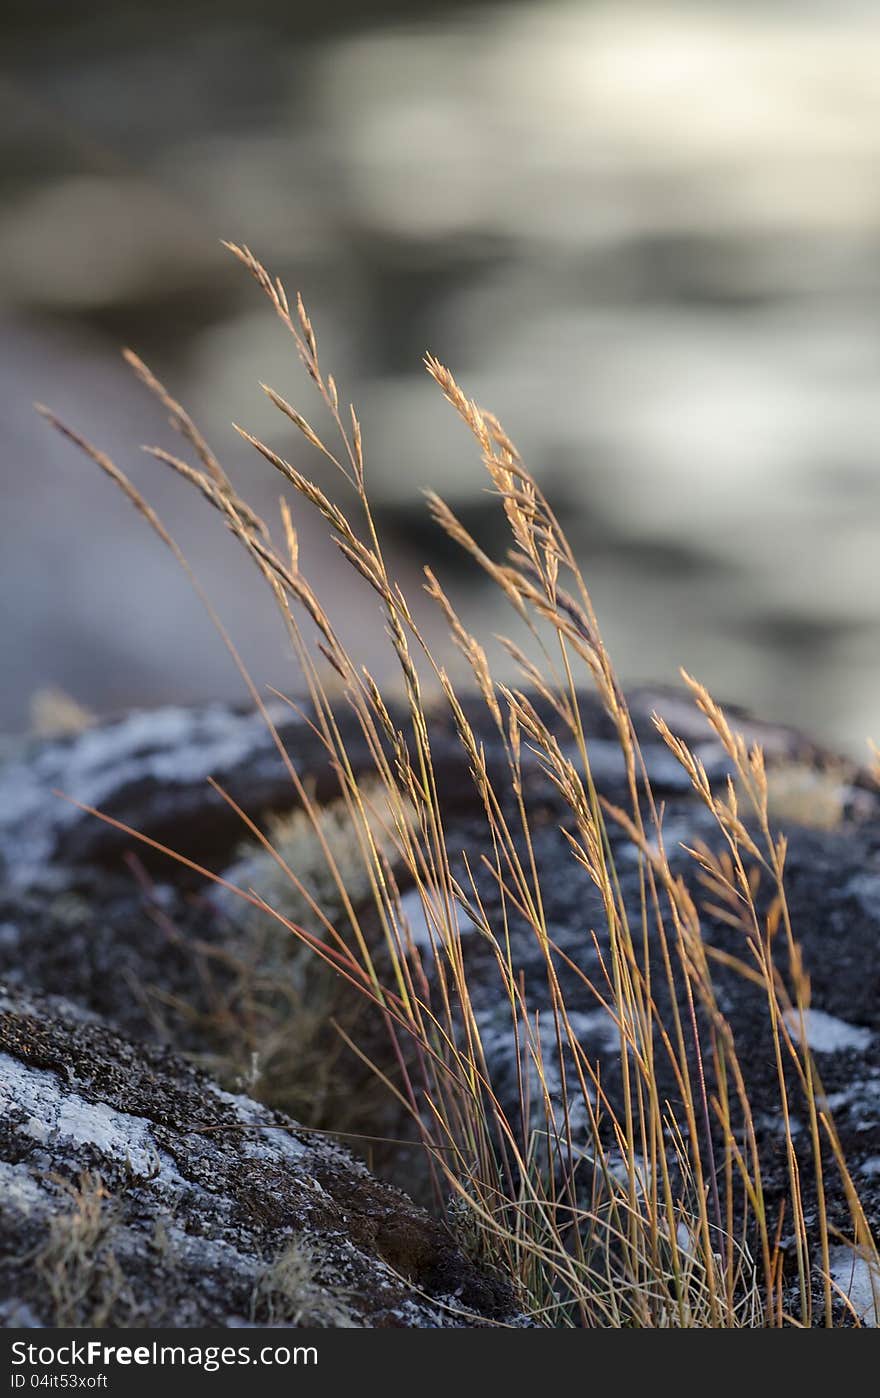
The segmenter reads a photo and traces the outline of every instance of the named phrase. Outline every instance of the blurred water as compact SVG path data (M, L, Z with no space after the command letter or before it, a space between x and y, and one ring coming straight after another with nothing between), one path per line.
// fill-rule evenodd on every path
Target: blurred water
M216 7L209 26L196 2L176 7L172 29L125 5L72 28L6 19L0 137L0 441L1 726L22 726L32 690L53 682L95 708L241 693L236 673L184 585L130 509L32 418L30 400L44 397L148 483L260 679L289 682L282 638L258 587L214 520L131 448L162 435L162 421L118 365L117 344L132 342L184 400L265 509L277 488L228 426L232 418L291 446L256 384L266 378L309 412L308 392L281 331L217 239L243 239L308 298L325 360L362 411L373 487L403 578L415 584L421 561L436 559L477 625L499 629L495 604L453 560L423 518L422 489L440 489L491 542L499 538L473 449L419 365L426 347L448 361L471 394L497 411L558 504L581 554L610 643L627 679L671 680L683 663L720 693L860 751L865 734L879 736L880 334L880 13L870 4L572 4L562 0L421 10L418 22L362 9L330 30L284 6ZM382 623L367 599L352 607L338 563L314 530L305 532L304 551L372 666L383 669Z

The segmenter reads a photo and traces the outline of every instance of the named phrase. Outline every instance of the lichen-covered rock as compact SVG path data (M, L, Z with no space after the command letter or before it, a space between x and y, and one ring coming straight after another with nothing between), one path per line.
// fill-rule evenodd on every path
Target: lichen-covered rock
M226 1326L265 1321L378 1326L451 1326L512 1317L513 1299L506 1285L481 1273L458 1251L443 1228L339 1147L242 1097L228 1094L169 1052L132 1043L62 1001L26 998L3 989L0 995L0 1299L7 1324L83 1325Z
M29 887L55 865L74 866L108 862L132 844L129 836L83 812L71 801L99 808L104 814L180 852L218 868L243 835L240 817L207 782L210 776L251 815L287 809L295 803L295 792L271 731L260 714L217 704L202 709L168 708L131 714L73 736L15 743L0 764L0 866L6 886ZM643 690L631 695L632 710L655 791L659 795L687 793L689 780L650 724L653 709L661 710L675 731L693 743L712 780L723 779L729 768L721 748L692 706L674 692ZM275 702L266 709L295 768L314 783L319 801L338 790L336 781L310 725L287 705ZM449 808L466 807L474 801L467 763L448 714L439 708L431 723L440 794ZM624 767L615 735L595 698L582 696L583 718L591 734L591 761L597 784L610 791L622 784ZM750 740L760 741L772 763L812 763L820 754L803 736L783 727L742 719L739 725ZM463 706L485 740L488 769L506 770L506 762L479 700ZM343 708L338 716L352 767L356 771L368 764L368 748L357 724ZM857 790L848 780L858 778L852 764L841 764L842 798L849 801ZM525 770L540 782L539 762L524 751Z
M296 792L262 717L214 706L135 715L70 738L18 744L0 767L0 978L6 981L1 1049L5 1261L0 1273L7 1323L226 1324L311 1317L317 1323L438 1325L506 1315L513 1303L505 1288L461 1257L443 1228L345 1154L255 1104L196 1074L179 1052L215 1063L218 1039L234 1030L243 992L252 1013L252 974L267 949L244 942L234 900L210 897L192 873L55 795L59 791L220 872L236 865L243 833L240 818L207 781L213 776L255 820L291 809ZM830 763L796 732L737 720L767 751L771 783L790 832L787 867L790 910L812 980L812 1010L805 1026L856 1185L871 1222L880 1221L880 799L852 764ZM582 965L605 921L595 888L573 860L563 830L568 815L537 761L525 758L525 784L537 857L572 1027L601 1066L605 1090L613 1096L618 1047L615 1028L563 959ZM634 694L633 712L655 793L664 800L666 845L676 871L693 880L693 862L681 847L718 838L713 822L650 723L654 707L694 746L712 783L727 781L727 759L698 714L674 693ZM778 1086L760 991L722 968L718 986L746 1068L771 1207L785 1198L787 1165L779 1127ZM497 882L480 865L486 830L450 716L437 712L431 730L450 859L463 875L466 852L487 918L502 917ZM495 1089L512 1111L518 1090L514 1038L487 941L462 929L468 983ZM291 759L324 802L337 786L309 724L281 705L272 714ZM623 766L613 732L597 703L583 697L595 784L613 801L625 799ZM550 1027L544 957L527 927L508 915L511 958L527 989L528 1009ZM641 873L624 831L611 829L622 897L637 911ZM507 764L496 733L476 702L468 709L502 789ZM312 990L291 1009L283 1040L300 1054L302 1024L314 1010ZM404 891L405 913L423 951L431 940L417 893ZM705 925L718 947L739 954L738 934L705 911ZM367 765L366 746L344 711L340 716L354 769ZM832 1184L827 1209L833 1228L848 1225L844 1191ZM258 1092L266 1085L246 1082L249 1051L222 1080Z

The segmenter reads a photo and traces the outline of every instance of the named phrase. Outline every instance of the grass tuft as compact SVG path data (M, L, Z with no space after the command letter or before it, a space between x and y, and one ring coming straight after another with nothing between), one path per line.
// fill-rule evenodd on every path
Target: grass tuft
M251 1304L251 1321L265 1325L300 1326L323 1328L353 1328L356 1324L345 1296L318 1279L320 1267L315 1251L300 1239L293 1239L267 1267L254 1286Z
M51 1306L51 1323L60 1327L100 1327L130 1323L135 1307L113 1247L118 1207L99 1176L85 1171L75 1185L60 1178L56 1180L69 1206L50 1216L47 1237L35 1254L35 1271L45 1287Z
M375 1072L419 1136L438 1192L468 1249L514 1281L523 1308L539 1323L555 1326L725 1327L835 1324L847 1316L832 1272L829 1179L848 1201L848 1242L874 1276L878 1252L849 1174L804 1028L811 992L785 894L786 841L775 826L774 793L760 748L745 741L699 681L682 674L691 697L736 774L721 791L711 783L697 753L658 716L655 727L711 818L716 839L692 851L695 877L739 939L736 955L712 946L700 905L672 863L636 728L600 630L588 588L558 518L498 420L466 395L448 369L429 355L426 369L471 434L510 535L506 556L490 558L442 498L429 496L429 512L507 600L533 651L505 642L522 675L522 687L502 684L433 573L425 571L425 591L442 614L484 712L480 723L425 638L386 560L370 500L361 425L320 360L316 333L300 297L293 302L248 249L230 245L291 335L329 427L320 431L273 388L264 389L279 412L336 470L352 504L345 509L272 447L240 428L242 438L277 472L299 506L282 501L280 543L240 496L196 425L137 358L129 362L177 427L194 460L147 449L201 494L251 556L281 611L308 692L315 743L337 775L341 793L333 834L272 728L302 811L294 820L323 860L321 881L309 886L285 852L285 830L260 831L241 813L267 857L264 882L234 889L252 912L284 929L364 1000L387 1035L393 1070L375 1062ZM299 566L298 507L318 517L358 580L379 600L405 698L392 709L367 671L339 640L331 614ZM548 918L527 775L536 763L561 802L573 876L590 879L603 913L587 941L599 959L578 964L556 944ZM721 966L743 976L760 996L769 1036L787 1185L781 1205L766 1194L767 1165L734 1032L717 989ZM426 693L443 695L482 824L475 868L450 843ZM485 1048L486 1019L476 1007L465 930L488 952L497 1014L506 1023L517 1090L507 1093ZM595 690L622 757L627 799L611 806L594 783L582 698L585 682ZM616 1062L600 1064L584 1047L562 985L573 975L608 1017L617 1041ZM115 464L45 410L50 421L108 474L187 567L169 532ZM525 925L540 969L542 1013L513 960L510 928ZM638 863L638 899L625 898L615 852L625 835ZM356 770L344 742L340 703L354 719L371 759ZM427 935L414 940L399 889L414 891ZM482 736L488 727L504 761L490 766ZM500 910L487 913L481 887L488 876ZM262 697L241 665L250 694L273 728Z

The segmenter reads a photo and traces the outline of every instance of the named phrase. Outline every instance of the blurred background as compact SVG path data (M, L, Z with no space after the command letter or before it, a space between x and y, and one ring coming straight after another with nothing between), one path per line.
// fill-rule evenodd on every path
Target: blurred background
M147 492L180 541L259 680L295 688L280 629L251 571L210 511L137 451L139 442L171 442L161 414L120 363L119 346L132 344L188 407L255 505L271 513L279 484L230 428L235 419L311 467L258 388L262 378L321 421L288 339L219 238L244 241L308 301L325 362L362 414L373 495L401 579L416 587L424 560L436 566L480 635L506 627L507 618L426 520L421 491L440 490L492 547L503 540L474 449L420 365L428 347L451 366L469 393L497 412L550 493L580 555L608 641L627 681L672 681L683 663L717 693L863 755L866 735L880 735L880 10L866 0L601 3L583 0L505 0L498 4L341 0L331 6L222 0L39 6L12 1L0 23L0 730L26 729L34 692L55 685L92 710L243 695L241 682L184 579L126 502L31 412L40 398L111 453ZM381 619L300 510L304 559L363 660L387 674Z

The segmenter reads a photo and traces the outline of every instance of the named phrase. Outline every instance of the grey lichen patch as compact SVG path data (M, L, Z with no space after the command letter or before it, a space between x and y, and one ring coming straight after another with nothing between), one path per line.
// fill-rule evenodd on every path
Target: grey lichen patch
M21 1133L42 1146L91 1147L124 1166L128 1174L154 1178L159 1173L160 1157L147 1121L117 1110L105 1103L88 1101L69 1085L67 1091L62 1089L55 1073L30 1067L10 1055L0 1053L0 1108L5 1116L16 1114L21 1121Z
M164 829L179 823L183 829L195 810L215 817L224 803L206 784L210 776L229 783L244 797L236 782L249 767L251 795L278 797L291 787L264 719L259 713L242 714L218 704L199 711L170 707L151 712L135 712L118 721L46 742L24 742L0 767L0 853L6 861L8 878L18 887L28 887L58 854L86 860L105 847L119 848L119 839L73 805L54 796L58 790L74 800L104 810L142 829ZM288 732L295 726L290 713L275 704L271 716Z
M880 1318L880 1272L873 1257L864 1255L849 1246L841 1245L832 1250L830 1261L830 1275L836 1292L844 1298L849 1312L861 1326L876 1329Z

